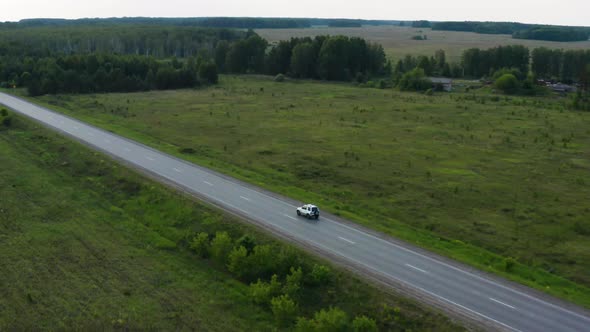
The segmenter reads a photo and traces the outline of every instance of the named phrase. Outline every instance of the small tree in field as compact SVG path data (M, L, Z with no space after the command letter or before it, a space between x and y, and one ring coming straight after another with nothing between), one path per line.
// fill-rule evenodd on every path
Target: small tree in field
M278 296L280 294L282 286L279 280L277 275L273 275L270 282L265 282L259 279L256 283L251 283L249 289L251 298L255 303L263 305L268 304L271 298Z
M285 285L283 288L284 293L293 297L296 297L299 292L300 291L303 277L303 273L300 267L296 269L292 267L291 272L286 278Z
M498 78L494 83L494 86L505 93L509 94L516 93L519 87L519 83L517 77L512 74L504 74Z
M352 324L354 332L377 332L378 330L375 320L365 316L359 316L354 319Z
M271 309L278 325L282 327L288 326L292 324L295 320L297 313L298 309L296 303L287 295L282 295L271 300Z
M227 262L228 256L233 247L232 239L227 232L217 232L212 242L211 240L210 252L212 257L217 261L224 264Z
M191 243L191 249L198 255L203 258L209 257L209 253L210 243L208 234L206 233L201 232L195 237Z
M248 254L247 250L244 246L240 246L235 248L229 253L228 260L228 270L239 278L241 278L249 272L248 266L248 262L247 258Z

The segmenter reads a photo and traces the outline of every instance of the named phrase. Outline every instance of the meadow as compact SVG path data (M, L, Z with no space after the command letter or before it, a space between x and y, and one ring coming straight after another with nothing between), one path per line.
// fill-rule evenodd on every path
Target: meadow
M530 40L514 39L509 35L503 35L479 34L470 32L434 31L428 28L417 28L393 26L365 26L360 28L343 28L319 27L300 29L257 29L256 32L271 43L296 37L313 37L319 35L342 35L361 38L381 44L389 58L396 61L408 54L432 56L436 50L441 49L445 51L448 60L452 62L459 62L463 51L470 48L479 48L484 49L504 45L523 45L531 49L539 47L546 47L554 49L590 49L590 41L578 42L557 42ZM427 40L412 40L412 36L427 36Z
M276 241L231 217L162 186L81 145L27 120L3 111L0 127L0 251L0 330L161 330L252 331L289 330L292 326L277 325L270 308L253 302L251 286L230 272L224 264L196 255L189 244L195 234L225 232L234 239L248 239L249 243L266 244L291 257L303 267L312 264L322 264L333 282L323 286L300 284L299 315L308 317L321 308L338 307L351 317L358 314L373 316L381 330L432 330L455 331L464 329L446 318L415 303L379 289L339 269Z
M590 169L590 113L567 111L562 97L511 97L493 94L488 90L428 95L307 81L274 82L270 77L223 76L219 86L204 89L126 94L74 95L46 96L34 100L60 111L173 154L300 200L318 203L320 207L364 225L536 288L590 307L590 200L590 185L587 174Z

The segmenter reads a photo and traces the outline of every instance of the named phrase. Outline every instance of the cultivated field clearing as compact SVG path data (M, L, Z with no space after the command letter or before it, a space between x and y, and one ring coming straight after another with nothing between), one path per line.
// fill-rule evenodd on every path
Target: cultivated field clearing
M539 47L570 49L590 49L590 41L580 42L557 42L514 39L509 35L502 35L480 34L468 32L440 31L435 31L425 28L419 28L388 26L368 26L360 28L336 28L322 27L303 29L256 29L257 33L271 42L275 42L293 37L302 37L322 35L342 35L360 37L381 44L390 58L396 60L408 54L432 56L437 49L444 49L449 60L453 62L459 61L463 51L470 48L489 48L501 45L523 45L532 49ZM417 35L426 35L428 40L412 40L411 38Z

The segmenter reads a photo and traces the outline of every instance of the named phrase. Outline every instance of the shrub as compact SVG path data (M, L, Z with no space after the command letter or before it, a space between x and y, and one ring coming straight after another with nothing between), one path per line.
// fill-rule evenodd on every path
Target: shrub
M353 330L355 332L374 332L378 331L377 326L375 320L365 316L358 316L353 320L352 324Z
M501 76L495 81L494 86L505 93L509 94L516 93L519 87L519 83L517 78L512 74L504 74Z
M323 265L315 264L312 269L311 273L309 275L308 279L312 285L324 285L328 284L332 282L333 276L332 272L329 267Z
M513 258L509 257L504 259L504 267L505 271L510 272L512 272L516 264L516 260Z
M247 258L248 253L246 247L240 246L235 248L229 253L228 258L228 270L239 278L243 278L249 271L248 266L249 266Z
M7 116L3 118L2 123L5 127L11 127L12 125L12 117L8 116Z
M424 91L431 88L432 84L426 77L424 70L420 68L416 68L404 74L401 78L398 84L399 88L404 91Z
M8 113L7 109L3 108L0 112L0 114L4 117L5 117L9 114Z
M282 74L280 73L276 75L274 79L275 82L284 82L285 80L285 76Z
M207 258L209 255L209 250L210 246L209 235L206 233L198 233L192 241L190 246L193 251L198 255L203 258Z
M348 326L348 317L346 313L340 309L336 308L331 308L327 310L323 309L315 313L313 321L314 325L314 329L317 331L346 331Z
M245 234L237 240L235 245L238 246L243 246L248 252L249 253L253 252L253 251L256 246L256 239L247 234Z
M286 278L285 284L283 288L284 293L293 297L297 296L300 290L303 277L303 273L301 268L299 267L296 269L292 267L291 272Z
M218 73L216 64L211 62L209 62L201 64L198 70L198 75L200 79L210 84L216 84L218 81Z
M279 295L282 287L277 275L272 275L270 282L265 282L259 279L256 283L251 283L249 289L251 297L254 303L263 305L269 303L270 299Z
M276 249L269 245L259 245L254 247L253 252L249 258L250 263L252 268L249 277L253 280L260 278L266 279L275 273L281 274L281 271L277 268L279 261Z
M227 262L228 256L233 247L232 241L230 237L227 232L217 232L210 246L210 251L212 258L219 262L224 264Z
M278 325L283 327L291 325L295 320L298 309L296 303L287 295L280 295L282 296L272 298L271 303L271 309Z
M496 81L499 78L506 74L510 74L514 76L519 80L521 80L525 79L525 76L519 69L515 68L503 68L493 73L492 80Z

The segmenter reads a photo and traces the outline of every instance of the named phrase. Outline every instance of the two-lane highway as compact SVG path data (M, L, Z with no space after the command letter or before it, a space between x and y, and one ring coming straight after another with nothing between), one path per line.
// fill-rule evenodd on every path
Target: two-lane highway
M433 255L426 255L343 223L337 222L335 217L324 212L318 222L310 221L296 216L296 207L291 201L215 173L204 168L178 159L145 146L6 94L0 93L0 103L43 124L63 132L85 143L143 170L231 212L244 216L253 221L303 245L314 247L328 257L336 257L339 262L363 269L382 280L387 280L396 285L403 285L424 297L446 305L453 310L503 329L515 331L590 331L590 318L582 308L567 309L514 288L499 278L490 279L467 271L458 264L449 264Z

